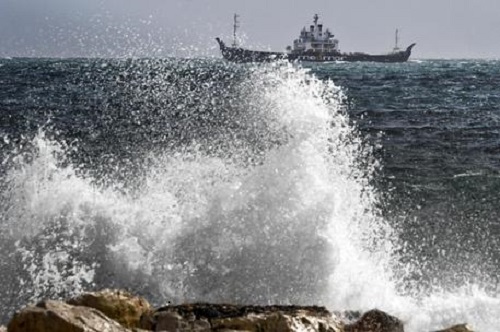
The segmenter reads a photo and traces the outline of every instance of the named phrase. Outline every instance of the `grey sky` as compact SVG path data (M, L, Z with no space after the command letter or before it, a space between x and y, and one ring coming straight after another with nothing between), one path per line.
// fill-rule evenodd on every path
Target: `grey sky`
M301 1L279 0L0 0L0 56L166 56L170 55L185 56L218 55L214 37L232 38L232 13L239 13L241 22L240 35L245 46L253 48L282 50L296 38L301 28L310 24L314 13L318 13L325 26L330 28L339 40L341 51L362 51L374 53L385 53L392 49L394 41L394 29L400 28L401 47L416 41L415 58L458 58L475 57L500 58L500 0L305 0Z

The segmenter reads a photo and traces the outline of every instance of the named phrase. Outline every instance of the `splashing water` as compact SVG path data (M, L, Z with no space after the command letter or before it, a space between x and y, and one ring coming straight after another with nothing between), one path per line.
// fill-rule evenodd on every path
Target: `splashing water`
M492 331L499 323L500 301L475 285L454 290L413 295L400 281L406 269L398 260L399 239L397 235L378 210L379 196L370 184L378 165L370 150L350 124L343 108L343 93L331 82L321 82L306 72L286 63L263 67L247 67L243 79L234 81L222 91L213 90L207 95L186 94L176 107L181 111L193 104L212 105L217 112L226 114L222 125L208 137L188 139L182 146L168 146L147 151L147 160L129 188L114 179L103 181L71 162L67 144L51 138L42 129L31 141L32 153L13 158L2 180L2 215L0 229L2 267L0 271L2 308L16 309L22 304L47 297L62 298L86 290L105 287L121 287L145 295L154 302L208 301L245 303L324 304L335 310L381 308L404 318L408 331L418 331L468 321L481 331ZM193 81L179 85L179 89L192 89ZM201 132L207 128L191 126L192 130ZM227 129L227 116L234 129Z

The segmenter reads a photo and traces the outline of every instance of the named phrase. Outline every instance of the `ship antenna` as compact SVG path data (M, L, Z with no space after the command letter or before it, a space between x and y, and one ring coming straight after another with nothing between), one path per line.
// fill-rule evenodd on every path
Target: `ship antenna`
M400 30L396 29L395 36L395 46L393 51L396 52L400 51L399 46L398 48L399 38L399 31Z
M235 13L234 16L233 33L233 42L232 46L235 47L237 47L236 33L238 28L240 27L239 24L240 22L238 21L239 15Z

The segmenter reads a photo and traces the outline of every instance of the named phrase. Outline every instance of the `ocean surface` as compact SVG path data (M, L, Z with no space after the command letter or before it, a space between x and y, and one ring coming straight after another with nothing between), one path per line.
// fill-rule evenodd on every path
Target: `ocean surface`
M107 287L123 288L144 295L155 304L204 301L262 304L321 304L335 311L379 308L403 318L407 331L429 331L465 321L481 332L498 331L500 320L500 61L472 60L416 60L401 64L362 63L235 65L217 59L0 59L0 322L4 323L19 306L45 298L65 298L80 292Z

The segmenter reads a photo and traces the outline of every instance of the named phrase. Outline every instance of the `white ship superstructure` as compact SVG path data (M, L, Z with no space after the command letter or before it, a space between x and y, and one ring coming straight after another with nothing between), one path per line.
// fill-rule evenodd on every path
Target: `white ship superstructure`
M323 24L318 24L319 17L316 13L314 16L314 24L310 26L308 31L305 27L302 30L298 39L294 40L293 47L291 50L292 53L303 53L307 52L322 53L333 53L340 52L338 47L339 43L337 39L335 39L333 34L327 29L323 31Z

